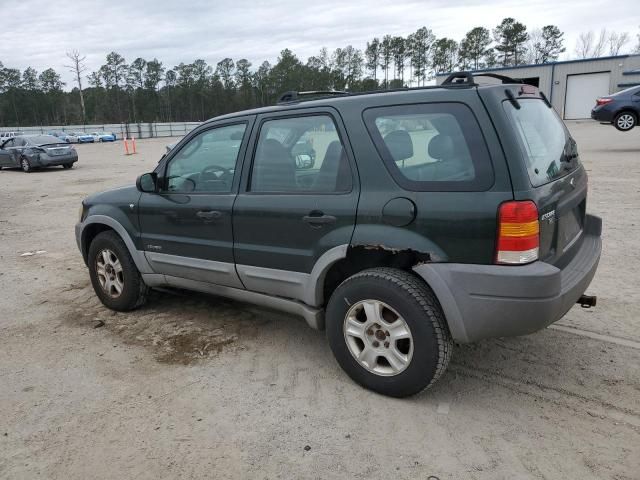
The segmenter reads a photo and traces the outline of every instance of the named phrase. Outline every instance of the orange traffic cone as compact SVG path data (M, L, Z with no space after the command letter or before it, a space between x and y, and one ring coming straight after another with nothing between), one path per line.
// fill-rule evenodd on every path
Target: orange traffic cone
M129 147L127 138L125 137L124 139L125 155L130 155Z
M136 144L135 137L133 137L131 138L132 142L132 153L135 154L137 153L136 148Z

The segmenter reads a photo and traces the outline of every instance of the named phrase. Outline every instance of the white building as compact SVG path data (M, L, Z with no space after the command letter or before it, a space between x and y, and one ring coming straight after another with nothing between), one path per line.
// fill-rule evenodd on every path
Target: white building
M640 85L640 55L623 55L618 56L554 62L543 64L525 65L513 67L494 68L475 71L472 73L494 73L507 76L516 79L521 79L530 84L536 86L545 93L558 113L565 119L581 119L590 118L590 112L594 105L596 98L636 85ZM446 78L448 74L437 74L436 79L437 84L441 84Z

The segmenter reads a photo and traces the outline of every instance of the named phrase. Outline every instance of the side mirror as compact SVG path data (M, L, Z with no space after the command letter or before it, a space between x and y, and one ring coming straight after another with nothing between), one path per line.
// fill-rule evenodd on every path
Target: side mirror
M136 181L136 185L137 189L141 192L148 193L157 193L157 182L158 178L156 172L152 172L150 173L146 173L139 176Z

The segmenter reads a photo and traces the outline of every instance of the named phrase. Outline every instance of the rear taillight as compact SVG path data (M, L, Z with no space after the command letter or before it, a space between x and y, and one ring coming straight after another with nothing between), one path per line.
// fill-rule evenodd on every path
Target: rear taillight
M605 105L612 102L614 100L610 98L599 98L596 100L597 106Z
M539 230L538 211L536 205L533 201L509 201L500 205L498 213L498 234L496 252L496 264L502 264L517 265L529 263L538 259L539 253Z

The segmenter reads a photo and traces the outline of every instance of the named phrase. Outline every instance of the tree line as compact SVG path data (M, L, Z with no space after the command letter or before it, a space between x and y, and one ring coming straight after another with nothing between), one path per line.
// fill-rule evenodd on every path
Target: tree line
M273 104L280 93L291 90L339 90L362 91L424 85L439 73L554 61L565 51L563 33L555 24L531 30L513 18L505 18L492 31L482 26L474 27L459 41L446 37L438 38L428 27L422 27L405 37L388 35L371 39L362 50L349 45L330 52L324 48L304 62L288 49L282 51L274 65L266 60L256 67L246 59L225 58L212 66L202 59L169 68L156 58L150 59L137 58L129 63L117 52L110 52L100 68L87 74L84 56L77 51L67 52L68 64L64 66L73 74L72 90L66 92L59 73L51 68L38 72L30 66L23 71L0 64L0 126L57 125L166 121L196 121L242 109ZM604 30L597 39L591 31L580 36L575 52L578 57L585 55L600 56L608 47L617 54L630 39L628 34L609 34Z

